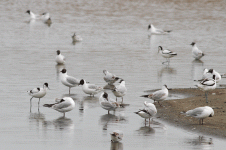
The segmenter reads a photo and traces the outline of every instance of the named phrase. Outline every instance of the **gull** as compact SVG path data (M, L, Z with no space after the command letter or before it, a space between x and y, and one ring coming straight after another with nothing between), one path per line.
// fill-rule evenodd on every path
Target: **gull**
M64 114L64 118L65 117L65 113L72 110L73 108L74 110L75 104L74 100L70 97L65 97L63 98L59 101L55 103L51 104L45 104L42 106L47 107L48 107L60 112Z
M212 79L209 79L207 78L202 81L197 85L195 85L203 91L205 91L206 103L208 103L208 91L214 90L216 87L216 83L215 76L214 74Z
M211 107L207 106L203 107L199 107L192 110L190 110L185 113L187 117L188 116L194 117L199 119L199 124L202 124L203 126L203 119L207 118L208 117L213 117L214 113L214 111Z
M109 85L113 85L113 83L115 83L119 78L120 77L115 77L117 76L111 73L106 70L103 70L103 72L105 76L104 75L104 79Z
M108 94L105 92L101 94L99 98L99 103L102 108L106 110L108 110L108 115L109 113L109 111L115 111L116 108L120 107L120 104L118 103L114 100L108 97Z
M204 79L208 78L209 79L213 77L213 75L215 75L216 83L217 83L221 80L221 76L218 72L213 69L209 69L208 71L208 69L204 69L203 75L202 79Z
M126 93L127 92L127 88L125 86L125 82L122 78L119 83L121 83L119 85L115 87L112 91L113 93L116 97L116 101L117 101L117 97L122 97L122 103L123 101L123 97Z
M155 101L153 102L158 101L159 105L162 106L159 102L160 101L161 101L165 100L168 96L168 90L167 85L163 85L161 90L159 90L151 94L147 95L142 95L141 97L149 98L153 100Z
M31 96L32 96L30 100L30 107L31 105L31 101L33 97L35 98L39 98L38 106L40 102L40 99L45 96L47 92L47 87L49 90L48 83L44 83L43 86L43 88L38 87L28 91L26 92Z
M200 59L204 56L204 54L201 50L197 49L199 48L197 47L195 42L193 42L191 43L192 47L192 55L195 59L199 60Z
M52 21L50 17L50 14L45 12L45 14L44 12L41 16L41 20L42 18L43 22L49 26L52 24Z
M94 84L89 84L83 79L81 79L79 85L82 85L82 89L84 93L91 95L90 96L94 95L93 96L102 91L104 89L101 87L99 87Z
M114 130L111 134L110 132L111 136L111 142L118 142L122 140L123 136L123 132L119 130Z
M172 52L172 51L167 49L163 50L162 46L159 46L158 49L158 53L160 50L160 54L161 52L162 57L166 58L167 61L162 63L163 64L167 62L169 63L170 62L170 58L175 56L178 54L174 52Z
M155 28L152 24L149 24L148 29L151 33L152 34L160 35L161 34L167 34L171 32L169 29L168 31L164 30Z
M63 85L64 83L64 85L69 87L69 93L70 95L70 90L71 88L79 85L80 81L80 80L75 78L71 76L68 76L67 73L66 69L61 69L63 70L59 72L63 73L61 75L61 81Z
M25 12L29 14L31 19L40 19L40 15L34 14L32 11L28 10Z
M65 58L61 53L60 50L55 51L57 52L57 56L56 56L55 60L57 63L58 64L64 64L66 59Z
M154 104L150 103L147 103L145 100L144 104L145 108L144 109L140 109L138 112L134 112L143 118L145 118L145 127L146 125L146 119L148 119L149 117L149 127L150 125L150 118L151 118L155 116L157 112L157 110Z
M83 40L78 34L77 36L75 32L72 37L72 39L73 43L82 41Z

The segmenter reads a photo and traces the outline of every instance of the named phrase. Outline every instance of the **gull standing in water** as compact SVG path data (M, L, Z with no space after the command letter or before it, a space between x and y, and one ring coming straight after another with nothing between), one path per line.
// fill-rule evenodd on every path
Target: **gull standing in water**
M99 87L94 84L89 84L83 79L81 79L79 84L82 85L82 89L84 93L91 95L90 96L94 95L93 96L102 91L104 89L101 87Z
M73 43L82 41L83 40L78 34L77 36L75 32L72 37L72 41Z
M70 97L65 97L63 98L59 101L53 104L45 104L42 106L47 107L48 107L60 112L64 114L64 118L65 117L65 113L72 110L73 108L74 110L75 104L74 100Z
M115 111L116 108L120 107L120 104L118 103L114 100L108 97L108 94L105 92L101 94L99 98L99 103L102 108L106 110L108 110L108 115L109 113L109 111Z
M158 101L159 105L162 106L159 102L160 101L161 101L165 100L168 96L168 90L167 85L163 85L161 90L159 90L151 94L147 95L142 95L141 97L149 98L153 100L155 101L153 102Z
M65 58L61 53L60 50L57 50L57 55L55 59L55 60L57 63L58 64L64 64L66 59Z
M163 64L168 62L169 63L170 62L170 58L175 56L178 54L174 52L172 52L172 51L167 49L163 50L162 46L159 46L158 49L158 53L160 50L160 54L161 52L162 57L166 58L167 61L162 63Z
M216 83L215 76L214 74L212 79L209 79L207 78L202 81L197 85L195 85L203 91L205 91L206 103L208 103L208 91L214 90L216 87Z
M70 95L70 90L71 88L79 85L80 81L80 80L75 78L71 76L68 76L67 73L66 69L61 69L63 70L59 72L63 73L61 75L61 81L63 85L64 83L64 85L69 87L69 93Z
M111 134L111 142L118 142L122 140L123 136L123 132L119 130L114 130L116 131L112 131L114 132L109 134Z
M122 97L122 103L123 101L123 97L126 93L127 92L127 88L125 86L125 82L122 78L119 83L121 84L117 86L112 90L113 94L116 96L116 100L117 102L117 97Z
M150 125L150 118L151 118L155 116L157 112L157 110L154 104L150 103L147 103L145 100L144 104L145 108L141 110L137 111L139 112L134 112L143 118L145 118L145 127L146 125L146 119L148 119L149 117L149 127Z
M113 83L115 83L119 78L120 77L115 77L117 76L111 73L106 70L103 70L103 72L105 76L104 75L104 79L109 85L113 85Z
M208 78L209 79L213 77L214 74L215 76L216 82L218 83L221 79L221 75L216 71L212 69L207 70L209 69L204 69L204 71L202 79L204 79Z
M148 29L151 33L152 34L160 35L163 34L167 34L171 32L169 29L168 31L166 30L158 29L153 26L152 24L149 24Z
M204 56L204 54L201 50L197 49L199 48L197 47L195 42L193 42L191 43L192 47L192 55L195 59L199 60L200 59Z
M214 113L214 111L211 107L207 106L203 107L199 107L192 110L190 110L185 113L187 117L188 116L194 117L199 119L199 124L202 124L203 126L203 119L207 118L208 117L213 117Z
M35 98L39 98L38 107L40 103L40 99L45 96L47 92L47 87L49 90L48 83L44 83L43 86L43 88L38 87L28 91L26 92L31 96L32 96L30 100L30 105L31 107L31 103L33 96Z

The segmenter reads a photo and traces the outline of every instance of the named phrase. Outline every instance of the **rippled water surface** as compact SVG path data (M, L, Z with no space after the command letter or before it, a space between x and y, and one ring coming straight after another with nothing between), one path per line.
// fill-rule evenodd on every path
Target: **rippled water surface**
M45 0L40 1L18 0L0 0L0 21L0 45L1 57L0 61L1 71L0 83L1 101L0 106L1 110L0 121L0 149L121 149L173 149L177 150L186 149L222 149L225 145L225 140L214 137L179 129L159 119L155 118L150 128L144 126L144 120L132 112L143 107L144 99L140 97L145 91L160 88L165 83L171 88L179 88L194 87L195 83L193 80L201 78L203 68L213 68L222 74L226 72L225 68L226 44L225 1L199 1L179 0L171 2L165 0L155 1L148 0L141 1L117 0L106 1L82 0L78 1L70 0L61 1ZM128 91L124 98L124 102L131 105L110 115L99 106L99 94L94 97L89 97L83 93L81 87L72 88L70 96L75 100L76 106L74 110L66 114L66 118L62 118L62 114L51 109L41 107L46 103L52 103L57 98L68 96L68 88L61 84L59 77L59 72L62 68L66 68L69 75L94 83L100 86L106 86L102 71L105 69L117 75L125 80ZM50 89L45 97L41 99L41 106L38 112L38 99L33 99L33 105L30 113L29 102L30 96L27 95L26 91L38 86L42 86L44 82L48 82ZM29 21L29 16L25 12L29 9L36 13L50 12L53 24L49 27L41 21ZM159 45L177 52L178 56L171 59L170 66L162 65L164 59L157 52ZM148 36L147 26L151 23L160 28L174 30L170 35L159 35ZM191 45L188 45L193 41L197 41L197 46L207 54L199 61L195 61L191 55ZM123 130L124 138L121 143L111 143L109 133L116 129ZM56 66L55 57L58 48L66 58L66 65ZM82 36L83 41L73 45L71 38L73 31ZM112 93L108 90L109 96L114 97ZM224 78L220 84L226 84Z

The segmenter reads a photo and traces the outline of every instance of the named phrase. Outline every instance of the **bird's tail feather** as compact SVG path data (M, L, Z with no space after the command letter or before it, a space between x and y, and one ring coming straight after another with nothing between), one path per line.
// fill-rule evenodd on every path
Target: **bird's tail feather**
M143 96L139 96L142 97L148 98L148 96L150 95L141 95Z
M49 107L49 108L53 106L55 104L46 104L42 105L45 107Z

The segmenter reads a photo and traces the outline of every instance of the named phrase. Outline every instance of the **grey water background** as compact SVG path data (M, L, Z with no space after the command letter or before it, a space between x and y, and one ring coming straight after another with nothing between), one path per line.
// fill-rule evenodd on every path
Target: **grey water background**
M179 0L171 2L164 0L125 1L115 0L106 1L82 0L77 1L69 0L60 1L44 0L40 1L18 0L0 0L0 7L0 30L1 72L0 83L1 101L0 106L1 110L0 121L0 149L125 149L173 149L177 150L186 149L223 149L226 145L224 140L212 136L185 130L169 124L156 117L150 128L144 126L144 119L132 113L143 107L143 101L148 100L140 97L146 90L159 89L165 83L171 88L186 88L193 87L196 83L192 80L201 78L203 68L213 68L222 74L226 72L225 68L226 44L225 1L199 1ZM131 105L110 115L100 107L98 102L99 94L92 98L83 93L81 87L72 88L70 96L75 100L76 108L70 112L66 113L66 118L62 118L62 114L54 110L42 107L43 104L54 102L55 98L61 98L68 95L68 88L61 84L59 77L59 72L62 68L66 68L69 75L94 83L100 86L105 86L102 70L105 69L117 75L125 80L128 91L124 98L124 102ZM33 106L30 114L29 102L30 96L25 92L37 86L42 86L44 82L48 82L50 89L45 97L41 99L41 106L38 112L38 99L32 99ZM49 12L54 23L49 27L40 20L34 21L29 21L29 16L25 12L29 9L35 13ZM169 66L161 65L164 60L157 52L159 44L178 53L177 57L172 58ZM147 25L151 23L160 28L174 30L170 35L148 37ZM191 45L188 45L193 41L197 41L197 46L207 54L199 61L195 61L191 55ZM109 133L116 129L124 131L124 137L121 143L111 143ZM56 50L59 49L66 58L66 65L57 66L55 62ZM74 31L82 37L83 41L73 45L71 38ZM111 97L115 98L111 91L107 91ZM226 80L222 79L221 84L225 84ZM208 144L211 137L213 144ZM175 94L174 98L181 97Z

